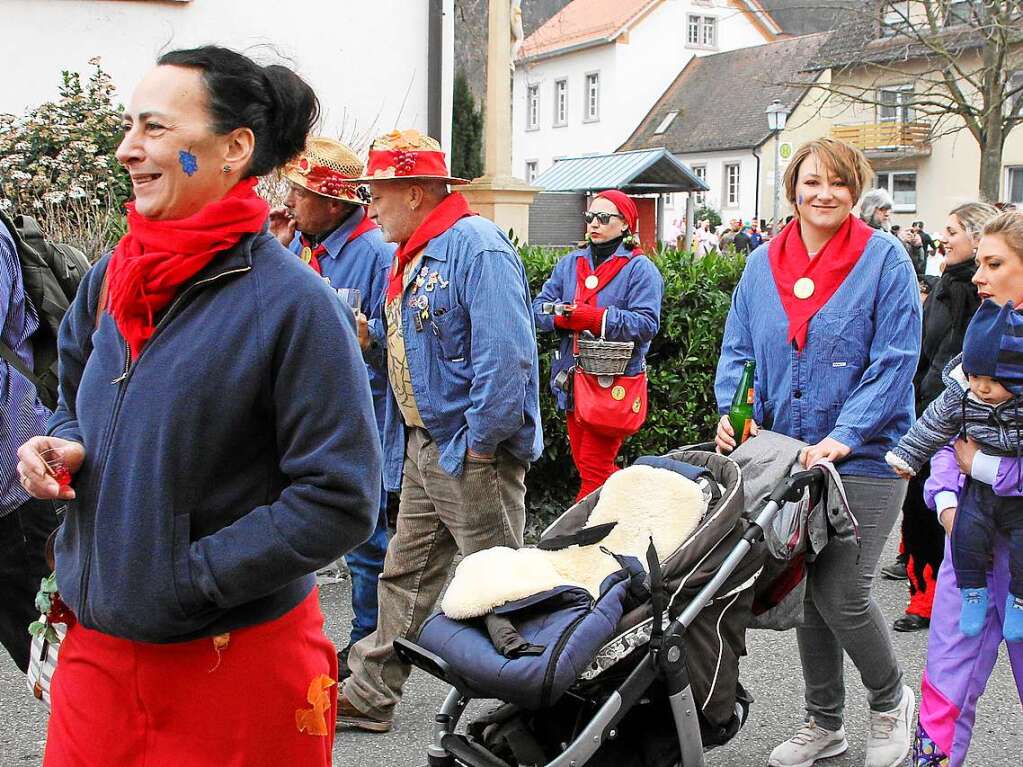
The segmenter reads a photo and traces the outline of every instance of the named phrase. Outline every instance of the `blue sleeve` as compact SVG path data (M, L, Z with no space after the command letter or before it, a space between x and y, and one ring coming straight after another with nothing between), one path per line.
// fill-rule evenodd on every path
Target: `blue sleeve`
M532 373L537 353L536 338L523 266L516 253L502 251L485 251L472 258L466 278L464 296L470 319L470 353L474 375L469 393L471 404L465 415L468 426L468 447L475 452L492 456L497 446L521 428L527 380Z
M874 309L875 327L869 351L869 363L860 380L843 405L836 424L829 437L855 450L876 436L899 410L908 406L912 410L913 394L913 379L919 359L921 332L921 307L918 286L910 260L901 258L881 275Z
M384 309L391 265L391 258L383 252L378 252L378 266L371 277L369 293L363 300L368 321L368 331L373 344L364 354L366 361L381 375L386 377L387 373L386 350L386 328L384 320Z
M563 288L564 284L564 274L567 263L574 262L574 258L571 254L559 260L552 271L551 275L545 282L540 292L532 302L532 310L537 332L552 332L556 330L554 323L554 315L542 313L541 308L544 303L561 303L565 301Z
M726 414L729 409L746 361L754 359L754 351L747 304L745 296L748 272L744 271L733 293L731 305L726 319L722 347L717 366L715 380L715 396L720 414Z
M48 422L47 431L52 436L84 444L76 410L77 393L85 367L92 350L92 335L95 330L99 299L102 283L110 261L110 255L103 258L89 271L80 284L75 298L61 322L58 338L58 404ZM105 321L114 322L109 316Z
M657 267L649 259L643 258L632 272L627 289L626 302L629 308L625 309L614 306L607 307L604 319L604 338L611 341L633 341L638 344L646 343L652 339L658 331L663 289L663 279Z

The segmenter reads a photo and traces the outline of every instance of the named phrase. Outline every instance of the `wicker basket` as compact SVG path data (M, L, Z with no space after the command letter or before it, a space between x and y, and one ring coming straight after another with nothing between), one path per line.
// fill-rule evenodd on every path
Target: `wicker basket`
M596 339L587 339L579 338L578 343L578 363L580 368L589 373L596 375L620 375L624 372L633 352L634 342L615 342Z

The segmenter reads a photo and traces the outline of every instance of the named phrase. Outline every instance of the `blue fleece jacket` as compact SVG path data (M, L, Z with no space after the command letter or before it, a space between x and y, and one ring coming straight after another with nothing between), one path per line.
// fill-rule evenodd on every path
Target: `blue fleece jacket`
M366 540L375 526L379 496L380 450L370 393L350 313L324 281L263 230L217 258L178 294L136 362L128 362L125 342L107 313L94 335L94 314L108 258L87 274L60 332L60 401L48 427L52 435L83 443L87 458L72 482L77 494L55 544L59 591L84 626L138 641L173 642L218 634L280 617L298 604L314 586L314 571Z

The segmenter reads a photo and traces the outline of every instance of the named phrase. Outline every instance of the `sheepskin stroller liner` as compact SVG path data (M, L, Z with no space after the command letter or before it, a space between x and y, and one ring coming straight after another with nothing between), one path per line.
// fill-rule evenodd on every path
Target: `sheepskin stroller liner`
M455 726L470 698L459 691L459 677L448 675L445 662L411 642L399 639L395 646L402 658L455 686L437 717L436 738L428 753L430 765L461 765L551 764L625 764L613 755L603 762L596 750L612 751L618 732L607 723L622 724L634 707L655 702L660 714L670 710L671 743L656 760L629 763L678 765L680 752L685 766L702 764L702 748L721 744L732 737L744 721L750 700L738 682L738 659L745 651L745 630L751 618L752 586L763 562L762 530L743 517L744 505L741 470L731 459L708 451L687 449L670 453L665 457L709 469L718 483L722 495L707 511L697 528L675 551L659 554L666 595L661 626L670 626L663 637L655 628L653 600L623 615L613 638L598 651L587 669L553 710L578 703L574 731L563 733L557 748L559 756L546 750L541 761L518 761L505 754L500 758L473 739L454 734ZM540 540L576 532L584 526L599 497L599 489L567 511L545 530ZM648 725L658 717L643 716L639 734L652 745ZM649 650L652 635L659 646L660 669ZM533 721L550 723L555 718L539 712ZM481 728L470 725L469 730L482 738ZM760 515L777 512L777 502ZM804 478L795 499L810 481ZM688 736L682 737L683 718ZM664 670L666 682L657 678ZM693 599L704 588L699 602Z

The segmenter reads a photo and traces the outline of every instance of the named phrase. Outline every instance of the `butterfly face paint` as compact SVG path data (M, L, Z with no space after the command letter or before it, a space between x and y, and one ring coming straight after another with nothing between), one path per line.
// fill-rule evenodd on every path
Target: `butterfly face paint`
M179 162L185 174L190 177L194 175L198 169L197 157L187 150L180 150L178 154Z

